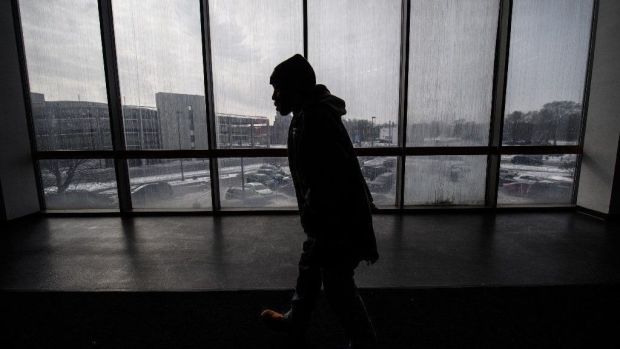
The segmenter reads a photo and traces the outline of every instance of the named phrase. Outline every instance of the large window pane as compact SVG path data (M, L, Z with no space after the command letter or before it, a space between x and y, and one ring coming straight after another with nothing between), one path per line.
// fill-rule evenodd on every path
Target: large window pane
M503 143L511 145L553 145L576 144L579 138L581 119L583 93L585 82L593 0L515 0L513 4L508 75L505 112Z
M118 208L118 197L114 165L112 159L67 159L55 160L43 160L39 162L45 200L47 209L113 209Z
M296 196L288 165L288 158L229 158L219 159L220 192L222 208L263 208L278 207L297 208Z
M31 97L35 135L39 150L94 150L111 149L111 142L105 78L103 63L97 0L55 0L51 1L21 0L19 2Z
M576 154L567 155L505 155L501 157L499 186L498 191L498 204L504 205L519 204L571 204L576 164Z
M355 146L359 147L382 146L397 146L398 122L400 53L401 15L402 2L398 0L318 0L308 2L308 31L309 59L313 66L317 75L317 82L325 84L332 93L344 99L347 107L347 114L342 118Z
M132 204L133 208L138 208L142 209L149 208L198 209L211 208L211 188L209 168L209 161L205 159L129 159L129 170Z
M373 197L374 204L378 206L396 206L396 187L397 165L397 157L360 157L359 161L362 173L365 179L369 189Z
M487 157L483 155L467 156L453 155L445 156L411 156L406 158L405 173L405 205L483 205L485 201L485 188Z
M422 0L413 0L411 4L410 19L410 29L407 143L408 146L462 146L487 144L491 111L494 59L499 7L499 0L438 0L434 1Z
M202 52L202 41L199 0L113 0L114 24L126 143L128 149L206 149L208 145L206 119L206 106L204 94L204 74Z
M297 0L277 0L263 1L241 0L209 0L213 79L218 147L285 147L287 131L291 116L277 115L271 98L273 90L269 83L269 78L275 65L297 53L303 53L303 33L302 2Z

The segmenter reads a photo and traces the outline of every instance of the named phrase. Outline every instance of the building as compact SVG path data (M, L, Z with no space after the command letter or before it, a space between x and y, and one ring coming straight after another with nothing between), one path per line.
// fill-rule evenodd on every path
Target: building
M218 147L223 148L269 148L271 142L269 120L266 116L255 116L217 113L216 125L218 132Z
M46 101L44 95L40 93L31 93L32 110L37 146L39 150L112 150L112 144L110 130L109 109L107 103L84 101ZM161 149L160 130L157 110L147 107L123 106L123 114L125 133L125 141L127 150L150 149Z
M206 105L204 96L199 95L179 94L174 93L158 92L156 95L156 106L159 119L161 145L161 149L208 149L208 143L206 117Z

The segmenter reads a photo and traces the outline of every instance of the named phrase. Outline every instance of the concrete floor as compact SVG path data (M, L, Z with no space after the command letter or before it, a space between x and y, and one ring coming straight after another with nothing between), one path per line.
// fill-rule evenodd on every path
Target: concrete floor
M111 217L85 218L39 218L11 223L2 227L0 238L0 290L55 290L88 291L115 290L142 291L292 289L296 278L296 265L304 237L297 215L212 217L206 216L139 217L124 219ZM554 213L446 214L376 215L374 219L381 259L373 266L361 265L357 271L358 285L364 288L494 286L605 284L620 282L620 231L618 223L608 223L573 212Z

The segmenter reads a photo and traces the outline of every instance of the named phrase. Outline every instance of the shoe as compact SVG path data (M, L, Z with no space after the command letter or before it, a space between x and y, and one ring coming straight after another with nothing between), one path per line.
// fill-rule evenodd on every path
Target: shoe
M263 310L260 316L262 320L266 325L266 326L275 331L282 332L290 333L291 329L290 319L284 314L270 309L265 309L267 310Z

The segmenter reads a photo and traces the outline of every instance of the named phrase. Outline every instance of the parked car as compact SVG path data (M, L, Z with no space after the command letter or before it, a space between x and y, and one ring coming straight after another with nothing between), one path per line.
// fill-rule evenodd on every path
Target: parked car
M537 166L543 165L542 156L543 155L529 155L525 156L521 155L516 155L518 156L514 156L511 160L511 163L516 164L528 165Z
M515 181L514 179L517 175L517 173L503 168L500 168L499 186L503 186L505 184L511 183Z
M168 199L172 197L174 192L171 185L166 182L161 181L157 182L143 184L136 186L131 192L132 200L145 202L152 201L156 201Z
M361 169L362 175L372 181L373 180L378 176L384 173L389 172L389 168L383 165L370 165L364 164Z
M278 180L277 180L270 176L262 173L250 173L245 175L245 182L248 183L261 183L271 189L274 189L278 184Z
M374 193L384 193L389 192L393 185L395 177L393 172L387 172L377 176L374 180L373 180L368 183L369 190Z
M234 199L239 199L246 200L250 199L263 198L269 196L274 193L271 190L261 183L246 183L243 187L239 186L229 187L225 194L225 199L229 200Z
M113 197L115 196L106 195L102 192L97 193L85 190L77 190L73 191L67 191L60 193L54 193L46 194L46 202L49 207L54 207L66 209L80 209L84 208L88 209L92 208L96 209L117 207L116 202Z

